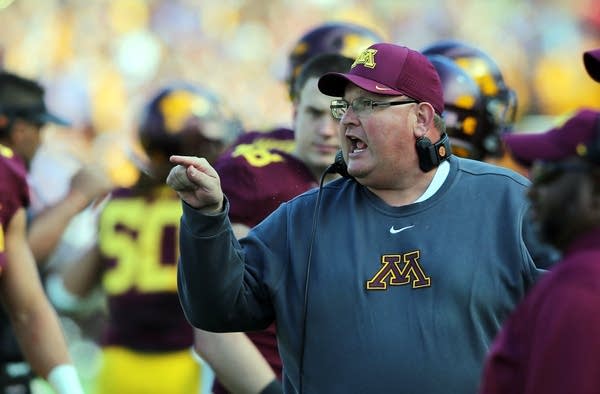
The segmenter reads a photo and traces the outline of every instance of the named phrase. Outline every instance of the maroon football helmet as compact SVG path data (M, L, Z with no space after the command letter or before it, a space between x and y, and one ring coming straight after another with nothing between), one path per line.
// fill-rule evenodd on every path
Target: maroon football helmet
M324 53L337 53L350 58L356 58L362 50L374 43L386 41L379 34L365 27L346 22L330 22L318 26L305 33L296 43L290 52L288 59L288 67L286 79L291 97L293 96L292 89L294 82L300 71L301 66L309 59L316 55Z
M431 55L427 57L438 72L443 89L445 106L443 115L446 126L446 131L452 142L453 153L458 156L480 160L486 155L500 151L501 142L497 133L490 133L486 128L486 115L485 100L477 83L461 68L449 58L439 55Z
M231 116L224 114L222 105L213 93L203 88L184 83L178 83L162 89L150 100L146 107L140 123L138 134L141 145L151 162L163 162L168 161L169 156L174 154L199 156L204 157L211 162L241 133L241 126L238 121Z
M515 122L517 103L516 93L510 88L506 84L498 66L491 57L481 50L463 42L452 40L444 40L435 43L423 49L422 53L428 56L433 55L440 55L450 58L460 67L476 82L485 101L485 116L482 120L483 126L481 132L492 135L498 140L500 134L511 131ZM485 153L494 156L500 156L502 152L501 144L481 145ZM482 137L478 140L485 142L487 137Z

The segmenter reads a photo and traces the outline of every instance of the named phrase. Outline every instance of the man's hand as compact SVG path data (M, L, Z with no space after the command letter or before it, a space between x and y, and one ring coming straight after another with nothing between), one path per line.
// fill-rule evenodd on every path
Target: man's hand
M168 185L177 192L181 199L189 205L206 213L212 213L221 212L223 205L223 194L220 183L220 179L216 171L208 162L205 158L189 156L181 156L175 155L170 157L170 161L177 165L172 168L166 180L167 185Z

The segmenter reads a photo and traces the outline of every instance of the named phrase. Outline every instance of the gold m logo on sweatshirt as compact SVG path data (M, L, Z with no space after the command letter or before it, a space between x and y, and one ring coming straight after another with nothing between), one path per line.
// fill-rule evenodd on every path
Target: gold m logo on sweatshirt
M371 279L366 282L366 288L369 290L386 290L388 285L393 286L407 285L411 284L412 288L416 288L427 287L431 285L431 278L427 276L419 262L420 251L411 252L399 255L383 255L381 259L381 268Z

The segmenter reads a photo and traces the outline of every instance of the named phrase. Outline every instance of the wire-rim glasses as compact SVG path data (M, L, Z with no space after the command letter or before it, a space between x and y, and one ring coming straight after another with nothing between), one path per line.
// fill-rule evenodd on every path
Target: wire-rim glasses
M330 105L331 113L334 119L339 120L342 118L350 106L353 110L357 115L366 115L371 113L376 108L386 108L392 106L408 104L414 103L418 103L418 101L413 99L408 100L387 102L381 101L375 101L368 98L360 97L354 99L351 103L343 99L337 99L332 101Z

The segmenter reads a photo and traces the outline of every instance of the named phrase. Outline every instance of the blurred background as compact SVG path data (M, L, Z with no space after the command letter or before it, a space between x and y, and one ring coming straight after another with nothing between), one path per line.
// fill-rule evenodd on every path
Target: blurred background
M292 110L285 82L288 54L299 37L310 29L327 21L348 21L374 29L390 41L419 50L441 39L458 39L480 48L497 62L507 83L518 95L517 131L540 131L580 107L600 108L600 84L593 82L584 70L581 54L586 50L600 47L600 2L596 0L419 0L171 0L0 0L0 65L8 70L40 81L46 88L47 105L53 112L73 122L70 128L48 125L43 131L44 144L39 151L41 166L47 169L36 183L58 196L66 192L69 178L83 162L101 163L119 186L130 186L140 173L131 159L131 152L135 150L135 128L142 104L164 84L182 79L198 83L216 92L239 118L246 130L265 130L290 123ZM96 348L91 341L78 341L79 325L66 321L66 329L79 372L84 379L92 377L97 368ZM64 235L72 247L84 247L95 236L80 230L94 227L85 223Z
M99 160L109 167L117 182L127 184L136 176L116 147L129 146L140 105L163 83L180 79L198 82L217 92L240 118L246 130L267 128L289 123L291 108L284 82L288 54L295 41L310 28L329 20L351 21L375 29L390 41L421 49L437 40L448 38L463 40L480 48L497 61L509 85L517 91L519 104L518 118L523 128L536 128L539 119L564 115L581 106L600 107L600 85L592 82L584 71L581 56L584 50L600 46L600 5L597 0L458 0L450 1L422 0L418 2L403 0L66 0L0 0L1 60L5 68L31 78L39 79L47 89L48 107L74 122L69 130L45 129L47 143L63 145L64 138L68 139L71 152L82 160Z

